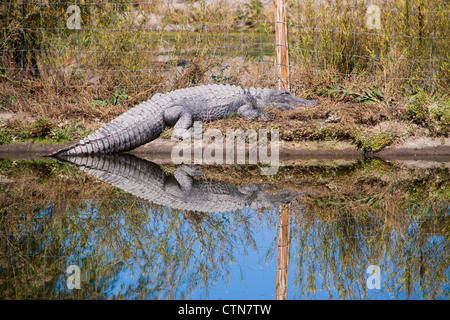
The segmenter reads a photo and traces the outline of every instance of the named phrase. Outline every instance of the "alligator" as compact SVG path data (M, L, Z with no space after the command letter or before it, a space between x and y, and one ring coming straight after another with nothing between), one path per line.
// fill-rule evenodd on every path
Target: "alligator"
M160 166L154 163L134 156L130 154L96 154L94 155L79 155L56 158L62 162L67 163L112 185L145 200L161 205L182 210L213 213L218 212L228 212L245 208L272 208L289 203L306 193L299 192L291 192L287 190L276 192L268 192L272 187L268 184L250 184L239 186L214 180L196 178L202 174L198 167L185 165L177 166L173 175L162 170Z
M214 84L216 85L205 85L175 90L165 94L157 93L151 99L136 106L111 121L92 134L75 144L57 151L47 156L65 156L87 154L104 154L130 151L139 146L156 139L168 125L174 127L172 137L176 139L184 139L195 138L195 131L192 126L194 121L211 121L221 119L236 114L243 118L267 121L274 118L273 114L268 113L263 110L273 107L283 110L293 109L292 105L307 107L317 106L318 101L301 99L293 95L289 91L260 88L243 88L233 85Z

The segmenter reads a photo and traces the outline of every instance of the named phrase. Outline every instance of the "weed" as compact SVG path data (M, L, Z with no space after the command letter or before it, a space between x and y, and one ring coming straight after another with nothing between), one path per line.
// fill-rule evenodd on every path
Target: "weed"
M422 89L418 87L418 89L402 100L405 104L406 114L407 120L424 127L430 130L430 132L438 136L447 136L450 130L450 100L447 98L432 97Z
M94 106L104 106L108 105L108 102L104 100L100 97L96 98L90 103Z
M11 104L14 103L15 99L15 97L13 96L7 96L4 98L0 99L0 109L1 109L9 103Z
M419 125L426 125L429 119L429 115L428 106L429 98L426 92L419 88L418 90L410 95L404 100L406 104L407 116L408 120L410 120L415 123Z
M318 135L321 140L330 140L335 137L334 131L329 127L324 127L320 128Z
M358 132L354 132L353 139L355 144L361 149L364 154L372 152L376 152L381 150L392 142L392 135L385 133L379 133L375 135L363 134Z
M375 86L371 89L362 89L362 93L352 101L357 102L359 102L372 104L375 103L379 103L385 100L384 96L383 95L380 91L378 86Z
M0 145L7 144L11 144L9 143L13 142L13 137L7 133L2 131L0 131Z
M414 104L409 104L406 106L407 114L408 119L415 123L419 125L426 125L429 117L428 107L420 104Z
M338 95L336 99L338 101L348 101L358 103L365 103L370 104L379 103L385 100L384 96L380 91L378 86L375 86L371 89L362 89L361 92L357 92L351 91L344 89L342 84L339 89L326 89L316 88L314 93L324 97L334 97Z
M72 121L67 121L58 124L57 121L48 119L40 118L33 122L25 119L19 119L11 120L4 124L0 128L0 144L7 144L15 142L29 141L50 142L66 142L76 140L86 136L93 130L88 130L83 123Z
M123 88L119 91L118 89L115 90L111 99L112 100L106 101L100 97L99 97L95 99L90 103L94 106L101 106L114 105L114 106L118 105L122 103L128 99L128 95Z
M49 120L41 118L40 117L37 121L32 124L30 132L30 138L44 138L42 139L48 138L51 133L53 129L54 124L49 121Z
M114 92L111 102L111 104L116 105L120 104L128 99L128 95L126 94L125 89L122 88L120 91L116 89Z
M226 76L224 75L225 71L231 66L225 65L226 66L222 66L218 65L220 66L220 70L218 75L212 75L211 77L213 81L213 82L217 83L221 83L229 81L231 78L231 76Z
M431 105L429 110L431 119L432 119L442 126L449 126L450 124L450 102L449 100L443 104L439 104L439 103Z

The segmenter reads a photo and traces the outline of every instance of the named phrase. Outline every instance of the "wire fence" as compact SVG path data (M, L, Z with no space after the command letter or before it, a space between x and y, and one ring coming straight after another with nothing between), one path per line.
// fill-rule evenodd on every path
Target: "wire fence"
M272 0L201 0L197 1L127 0L71 0L45 0L35 1L12 0L1 2L1 75L3 84L38 87L55 87L59 89L94 88L121 89L129 93L154 92L207 83L228 83L246 86L274 87L279 79L275 50L275 14ZM289 56L289 81L292 88L301 88L308 84L308 79L323 83L348 78L363 82L391 83L400 86L407 84L433 88L447 88L449 80L449 53L448 1L428 0L286 0L286 9Z

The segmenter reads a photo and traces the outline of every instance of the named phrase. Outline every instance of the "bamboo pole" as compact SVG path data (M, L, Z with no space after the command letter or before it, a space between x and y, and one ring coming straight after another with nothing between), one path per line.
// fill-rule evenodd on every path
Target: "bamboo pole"
M284 89L289 90L289 59L288 54L287 31L286 17L285 6L285 0L273 0L274 4L275 12L275 26L276 44L275 42L277 60L278 72L279 77L278 84L278 89L280 90Z
M275 300L287 300L287 289L289 257L290 217L290 205L281 205L280 210L278 226L277 249L277 266L276 283L276 287Z

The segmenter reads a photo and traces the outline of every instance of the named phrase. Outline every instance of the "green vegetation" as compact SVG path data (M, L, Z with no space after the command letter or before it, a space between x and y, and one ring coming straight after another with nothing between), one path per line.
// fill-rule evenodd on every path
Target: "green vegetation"
M290 2L287 12L291 23L297 26L291 48L291 54L294 65L306 64L319 71L355 74L357 83L367 77L378 83L377 78L392 79L384 82L400 88L409 82L417 85L433 86L433 82L427 83L427 79L442 79L443 87L449 76L449 67L445 52L449 49L448 37L449 31L446 25L446 4L426 0L416 1L394 1L370 3L366 1L358 0L348 7L343 1L337 0L333 4L296 1ZM381 9L380 29L368 29L366 25L366 9L369 4L377 4ZM435 59L438 64L430 65L430 59ZM314 48L313 52L304 49Z
M353 137L356 145L361 149L364 154L371 152L376 152L391 144L392 140L392 135L384 133L379 133L371 136L369 135L360 135L359 133L355 133Z
M333 89L325 90L327 89L318 88L313 92L323 97L333 97L339 95L336 99L336 101L349 101L357 103L365 103L369 104L380 103L386 100L385 99L378 86L374 86L373 88L369 89L363 89L359 92L354 92L346 90L341 84L339 89Z
M119 92L119 90L115 90L113 95L110 101L106 101L104 100L100 97L94 99L91 103L94 106L105 106L109 105L109 104L114 106L122 103L128 99L128 95L126 94L125 89L122 88Z
M440 99L437 97L432 97L419 87L417 90L404 99L406 105L407 119L414 123L428 128L437 135L447 136L450 128L450 102L449 98Z
M4 98L0 99L0 109L1 111L2 107L8 103L13 104L15 100L14 96L7 96Z
M58 122L43 118L39 118L36 120L31 122L18 119L6 122L4 125L0 126L0 144L7 144L15 142L21 142L25 141L59 143L73 141L85 137L92 130L83 123L76 122L72 120L67 120L63 122Z

